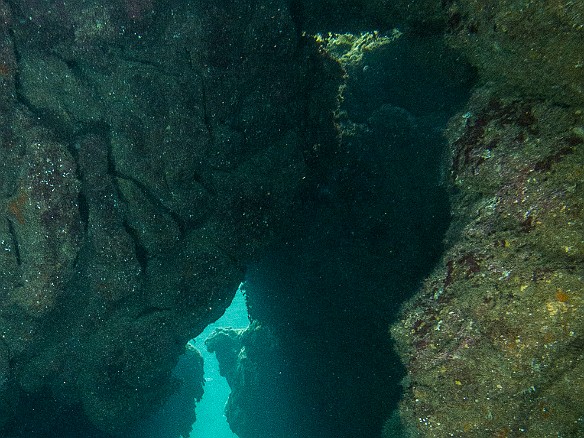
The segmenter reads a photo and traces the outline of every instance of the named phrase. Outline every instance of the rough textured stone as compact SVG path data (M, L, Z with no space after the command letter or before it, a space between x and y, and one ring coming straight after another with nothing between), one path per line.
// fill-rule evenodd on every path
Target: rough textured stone
M453 159L448 169L453 218L443 259L391 329L408 372L401 409L386 425L385 434L415 430L423 436L581 435L583 226L582 213L582 4L565 0L544 3L528 0L323 2L268 0L259 4L237 1L72 0L0 2L0 198L5 208L0 233L0 433L6 436L129 436L129 427L161 410L179 384L173 373L186 341L221 314L250 266L249 304L258 330L236 335L231 349L246 365L233 374L232 422L242 435L262 436L253 415L261 405L272 407L261 414L292 436L374 436L396 402L396 374L386 329L398 302L413 292L441 249L439 240L448 220L448 203L436 159L442 151L436 135L476 77L457 53L467 56L485 85L447 129ZM389 30L397 25L406 37L344 69L304 32ZM271 398L265 399L258 379L261 374L274 377ZM194 386L182 385L186 399L200 397L199 379ZM348 73L343 106L337 107L342 77ZM284 368L273 367L273 351L282 352ZM186 434L188 417L168 435ZM458 52L447 51L440 38L445 31L448 44Z
M447 15L444 10L444 2L433 0L420 0L415 2L408 0L342 0L338 1L328 0L317 1L303 0L289 0L294 18L305 31L314 33L321 32L354 32L376 30L385 30L397 25L413 29L417 33L440 33L446 23Z
M244 268L281 232L307 178L319 172L313 156L338 147L332 115L342 70L319 52L314 41L301 36L284 1L272 0L259 9L243 2L162 2L125 0L106 2L87 0L44 2L25 0L0 4L0 146L1 162L0 195L5 207L0 233L0 271L2 298L0 302L0 428L2 434L20 436L72 436L128 436L132 424L155 413L180 385L192 399L200 397L201 383L177 385L172 373L187 341L224 312L243 276Z
M393 326L392 332L407 368L406 395L401 406L401 414L422 436L439 437L451 434L476 437L509 436L545 437L550 435L577 436L582 434L582 382L584 359L582 352L583 308L581 267L584 260L584 230L582 173L584 136L579 132L583 119L579 111L530 100L496 99L488 90L478 90L465 113L454 118L449 129L453 158L451 170L454 220L449 236L450 246L436 270L426 281L418 296L406 306L402 320Z
M448 236L449 247L435 271L426 280L418 295L405 306L401 320L393 325L392 332L408 372L400 415L389 420L386 426L387 437L397 430L409 436L519 436L582 435L582 289L581 271L584 222L582 211L583 118L581 109L583 76L581 67L582 15L580 3L566 2L541 3L526 1L456 2L447 3L449 18L447 32L449 45L464 52L477 69L485 87L476 91L465 111L451 120L448 132L452 160L449 167L453 220Z
M397 405L401 367L387 336L387 325L405 296L415 291L421 279L429 272L441 249L441 240L449 219L446 190L440 186L440 151L445 144L437 129L447 120L452 107L464 102L473 71L445 62L424 62L424 73L433 80L419 81L422 73L406 75L411 52L421 53L431 45L409 34L382 44L383 35L365 35L334 35L317 38L341 63L346 73L338 119L341 130L341 154L319 157L326 175L306 190L299 208L290 218L292 233L270 247L266 255L248 270L245 287L249 313L273 338L275 347L259 340L256 350L273 350L273 355L257 354L246 370L244 385L235 380L228 408L232 428L243 438L273 437L275 417L279 422L280 437L315 436L355 437L379 435L386 415ZM273 372L278 358L283 358L278 384L288 389L275 400L273 386L257 387L252 392L245 382L259 380ZM447 47L436 43L430 46L445 59L455 58ZM458 91L450 93L444 83L455 77ZM256 412L267 412L271 415L260 419ZM425 106L410 103L422 100L426 96ZM244 351L255 342L250 337ZM352 54L344 57L343 48Z
M548 99L561 104L581 104L584 100L584 64L582 59L581 48L584 43L584 5L580 2L562 0L543 3L532 0L488 0L458 1L446 1L448 17L448 39L452 46L461 50L479 70L483 81L492 83L501 95L512 95L519 97Z

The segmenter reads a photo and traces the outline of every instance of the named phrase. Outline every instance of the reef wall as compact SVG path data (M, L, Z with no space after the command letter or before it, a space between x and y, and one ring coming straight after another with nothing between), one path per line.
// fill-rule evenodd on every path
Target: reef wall
M318 169L318 154L331 154L337 144L332 115L342 70L318 53L315 42L301 36L291 19L285 2L269 1L260 10L243 2L67 1L21 1L0 1L0 111L1 197L4 207L0 230L1 255L0 264L0 429L2 436L127 436L135 422L155 412L181 382L171 374L188 341L224 312L244 274L245 267L278 233L300 190ZM195 412L185 408L180 429L189 431ZM200 395L200 378L189 390L193 399Z
M581 48L584 43L584 10L581 3L563 1L546 3L518 1L448 2L447 42L464 53L477 69L482 83L461 113L451 119L447 132L451 157L448 169L453 218L443 259L414 298L404 307L402 317L390 329L407 371L399 414L386 423L386 437L400 431L408 436L537 437L561 436L575 437L584 435L584 348L584 237L584 140L583 95L584 79Z
M405 374L403 398L384 433L429 436L582 436L582 375L583 156L584 130L583 6L579 2L512 0L337 1L268 0L260 4L237 1L75 0L0 0L0 199L4 207L0 230L0 431L3 436L116 437L143 430L147 418L178 394L193 400L201 395L201 361L184 344L225 311L240 281L247 275L249 311L255 322L249 332L218 335L209 345L224 354L234 393L227 416L242 438L376 436L401 397L397 381ZM187 434L195 414L186 402L167 436ZM196 377L192 386L171 371L180 363ZM398 36L391 44L377 44L379 36ZM399 358L393 350L386 326L393 320L391 331ZM396 308L415 293L398 317ZM350 57L336 56L348 44ZM440 136L448 118L447 142Z

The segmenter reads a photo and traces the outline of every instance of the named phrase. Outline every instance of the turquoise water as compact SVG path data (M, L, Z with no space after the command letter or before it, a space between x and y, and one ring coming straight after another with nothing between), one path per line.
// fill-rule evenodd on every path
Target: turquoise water
M213 324L209 325L200 335L190 342L201 352L204 359L205 367L205 394L196 408L197 422L194 423L190 438L237 438L236 434L231 431L224 415L224 407L230 393L230 389L225 379L219 373L219 365L214 354L207 352L204 341L216 328L223 327L244 328L248 326L249 321L244 297L240 286L231 304L222 317Z

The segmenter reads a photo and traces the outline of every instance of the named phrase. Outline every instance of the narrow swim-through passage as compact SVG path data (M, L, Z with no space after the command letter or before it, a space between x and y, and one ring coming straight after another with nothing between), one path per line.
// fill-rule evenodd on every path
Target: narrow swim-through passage
M199 350L204 360L205 379L204 394L196 409L197 420L193 425L193 429L190 435L191 438L237 438L236 434L231 431L224 415L224 408L230 392L230 388L225 378L220 375L218 362L214 354L207 351L205 341L214 330L221 327L244 328L248 326L249 322L245 299L240 286L231 304L226 310L223 316L214 323L210 325L196 338L189 343Z

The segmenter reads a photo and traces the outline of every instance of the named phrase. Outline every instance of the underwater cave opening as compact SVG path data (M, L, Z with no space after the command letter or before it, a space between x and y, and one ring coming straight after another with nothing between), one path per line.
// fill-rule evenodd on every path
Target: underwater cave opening
M442 43L409 36L367 54L358 65L347 65L348 76L340 118L343 158L331 157L327 175L310 189L288 219L289 231L269 248L263 258L247 266L244 298L241 286L226 314L192 341L205 358L205 394L196 409L197 417L191 437L235 438L343 438L380 435L385 421L397 407L405 372L388 335L388 326L398 316L401 305L412 296L444 252L444 240L451 218L449 194L445 182L448 158L447 143L442 134L450 117L464 104L476 78L475 72ZM248 313L252 321L247 331L221 329L225 327L243 328L249 325ZM216 355L228 382L220 376ZM402 436L397 424L392 437ZM428 59L427 53L440 54Z
M385 421L396 408L401 395L400 381L405 377L405 371L393 347L388 328L405 301L413 295L444 252L444 239L451 220L450 200L446 182L448 151L443 132L449 119L466 102L477 73L440 41L431 41L410 35L365 54L359 64L346 66L348 77L340 113L343 158L331 158L330 171L305 197L301 206L288 218L289 234L270 248L266 256L249 267L246 276L246 294L249 312L260 340L247 339L248 357L255 360L252 374L270 382L266 389L250 388L236 405L240 438L271 438L380 436ZM279 418L258 420L258 413L268 411ZM269 395L281 390L281 399L275 400ZM251 348L255 345L257 349L252 358ZM397 428L392 436L401 437Z
M224 376L220 375L219 363L214 353L209 352L205 345L205 341L216 329L228 327L235 329L245 329L250 323L243 290L241 283L230 305L219 319L205 328L203 332L189 342L194 347L201 353L204 361L204 371L205 375L204 392L202 399L196 404L196 411L197 419L193 426L190 436L192 438L239 438L230 429L224 412L225 406L230 393L230 388Z

